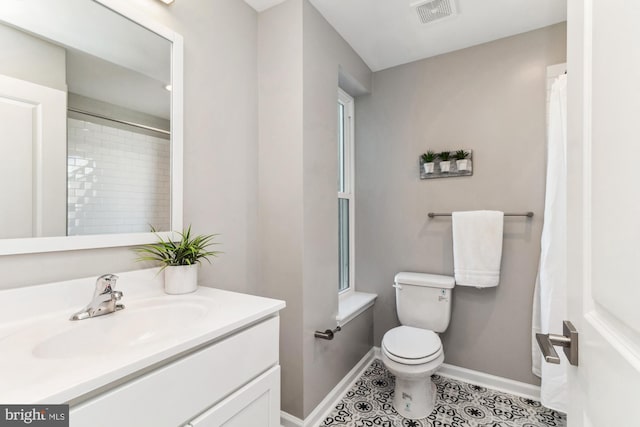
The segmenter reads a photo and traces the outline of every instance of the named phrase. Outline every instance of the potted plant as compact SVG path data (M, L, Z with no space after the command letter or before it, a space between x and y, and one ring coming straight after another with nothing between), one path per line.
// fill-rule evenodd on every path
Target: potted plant
M441 159L440 164L440 171L443 173L448 173L450 170L450 162L449 160L450 156L450 152L446 151L442 151L444 152L439 153L438 157Z
M429 150L427 152L421 155L421 160L422 158L424 171L427 175L433 173L434 169L434 162L436 158L436 154L433 151Z
M467 171L470 169L470 165L471 161L468 158L468 157L470 153L463 150L459 150L455 152L454 156L456 160L456 166L458 171L461 172Z
M165 240L156 233L159 241L155 243L144 245L135 249L139 256L137 261L151 261L160 263L162 267L160 271L164 271L164 282L165 292L169 294L183 294L193 292L197 289L197 280L198 266L203 259L211 263L209 258L216 256L222 252L209 250L209 246L217 244L212 241L218 234L191 236L191 225L185 231L176 233L181 237L177 241Z

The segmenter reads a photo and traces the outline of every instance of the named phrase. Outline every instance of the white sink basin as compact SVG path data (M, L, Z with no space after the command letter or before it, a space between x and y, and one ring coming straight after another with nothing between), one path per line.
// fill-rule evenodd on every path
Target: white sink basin
M202 301L173 301L169 302L165 299L150 299L138 302L133 302L129 305L125 304L125 309L110 314L77 321L69 321L68 327L36 344L33 350L33 355L38 358L47 359L82 358L97 356L119 351L128 348L149 344L173 334L177 334L205 316L210 309Z

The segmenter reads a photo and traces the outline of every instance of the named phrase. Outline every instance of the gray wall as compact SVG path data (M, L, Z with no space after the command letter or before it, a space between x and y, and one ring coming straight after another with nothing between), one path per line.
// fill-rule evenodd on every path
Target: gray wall
M338 308L337 282L338 278L338 218L337 181L338 172L337 141L337 91L340 75L359 83L358 87L369 92L371 88L371 71L361 59L308 1L303 1L303 8L303 147L304 262L304 310L303 344L304 348L304 417L308 415L373 345L372 326L366 322L372 320L372 313L367 314L345 326L340 338L329 342L315 339L312 332L334 326Z
M357 282L360 289L377 293L374 333L377 346L386 331L398 324L392 283L395 272L416 271L453 275L451 218L427 219L428 211L447 212L458 210L491 209L506 211L533 211L537 214L532 220L509 218L505 220L503 253L500 285L496 288L480 290L464 287L455 287L451 323L442 337L447 363L529 383L538 382L531 372L530 338L532 298L540 246L545 180L545 127L546 67L566 60L566 24L560 24L538 30L375 73L373 93L356 101L356 244ZM474 176L420 181L418 169L418 156L429 148L438 151L458 148L474 149Z
M306 0L289 0L259 15L259 202L260 272L261 290L270 296L287 300L287 307L281 315L282 410L304 419L370 348L373 342L371 310L347 325L333 342L318 340L313 337L313 332L335 326L338 309L337 274L337 90L340 76L362 92L370 89L370 70L348 45Z
M184 192L185 224L192 223L195 231L203 233L219 232L222 244L219 249L226 252L211 265L203 264L200 274L202 284L240 291L255 292L257 267L257 246L254 241L257 231L257 108L257 19L255 11L241 0L201 0L179 1L168 7L159 2L132 0L132 4L145 14L183 35L185 46L185 116L185 179ZM135 255L127 248L108 249L0 257L0 288L8 288L141 268L144 266L134 262Z
M302 157L303 146L302 113L302 2L291 0L258 15L259 134L259 245L260 255L259 272L261 290L268 296L285 300L288 306L281 312L280 335L280 355L282 388L281 408L294 415L301 415L303 404L302 314L303 250Z
M66 53L63 48L4 24L0 24L0 50L2 54L0 61L0 73L9 76L63 91L67 91L66 76Z

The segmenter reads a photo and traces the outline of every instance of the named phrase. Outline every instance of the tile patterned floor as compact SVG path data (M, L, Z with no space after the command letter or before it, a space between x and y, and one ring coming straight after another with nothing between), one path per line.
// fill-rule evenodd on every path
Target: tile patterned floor
M392 404L395 383L394 378L385 368L381 361L376 359L371 364L321 425L340 427L560 427L566 427L566 415L543 407L540 402L507 394L475 385L465 383L436 375L432 377L437 389L436 405L434 411L426 418L418 420L411 420L403 418L393 409Z

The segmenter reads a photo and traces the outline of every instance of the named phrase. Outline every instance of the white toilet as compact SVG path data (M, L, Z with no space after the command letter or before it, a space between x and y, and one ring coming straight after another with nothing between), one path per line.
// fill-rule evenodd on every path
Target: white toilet
M401 416L411 419L419 419L428 416L434 408L435 398L435 385L431 381L430 377L444 361L444 354L438 333L445 331L449 324L451 309L451 295L455 282L453 277L422 273L402 272L395 275L396 303L399 320L402 326L391 329L383 337L381 347L382 360L387 369L396 377L393 406Z

